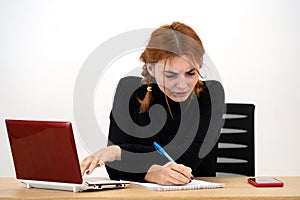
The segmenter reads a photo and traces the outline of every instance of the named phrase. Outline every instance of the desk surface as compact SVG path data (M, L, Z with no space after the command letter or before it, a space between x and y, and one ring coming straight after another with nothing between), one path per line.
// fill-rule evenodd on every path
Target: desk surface
M162 192L154 191L131 185L122 189L109 190L86 192L75 193L67 191L62 191L38 189L31 188L26 190L25 185L12 178L0 178L0 199L110 199L108 200L117 199L129 200L140 199L177 199L205 199L209 198L210 200L217 199L245 199L249 200L254 199L300 199L300 177L276 177L284 182L284 187L260 188L255 187L247 183L247 177L215 177L211 178L200 178L198 179L215 182L225 183L225 188L215 189L190 190L188 191L172 191Z

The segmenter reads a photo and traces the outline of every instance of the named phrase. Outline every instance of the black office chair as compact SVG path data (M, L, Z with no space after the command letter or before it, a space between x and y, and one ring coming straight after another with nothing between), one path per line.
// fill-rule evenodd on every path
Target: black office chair
M237 176L242 175L251 176L255 176L254 144L254 112L255 106L252 104L248 104L226 103L226 113L223 118L224 118L224 125L221 130L221 134L218 142L217 161L217 176Z

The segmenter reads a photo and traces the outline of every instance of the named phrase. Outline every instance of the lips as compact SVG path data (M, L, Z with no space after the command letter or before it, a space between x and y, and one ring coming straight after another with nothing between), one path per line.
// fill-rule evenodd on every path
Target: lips
M188 92L173 92L174 96L179 97L183 97L187 96Z

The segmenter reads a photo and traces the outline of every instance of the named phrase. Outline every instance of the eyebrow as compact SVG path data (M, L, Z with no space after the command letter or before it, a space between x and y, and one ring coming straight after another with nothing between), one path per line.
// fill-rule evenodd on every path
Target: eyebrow
M173 71L165 70L165 73L178 74L178 73ZM196 68L192 68L192 69L184 73L186 73L187 74L192 72L196 70Z

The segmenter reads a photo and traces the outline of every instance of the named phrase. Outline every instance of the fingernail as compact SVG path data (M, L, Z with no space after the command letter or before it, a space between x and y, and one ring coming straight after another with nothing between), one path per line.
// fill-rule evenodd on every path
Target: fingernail
M90 171L88 170L87 169L86 174L89 175Z
M97 167L101 167L103 164L104 163L98 163Z
M194 180L194 177L192 175L191 180Z

